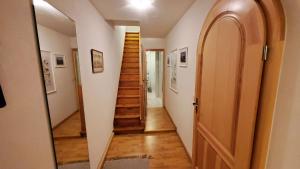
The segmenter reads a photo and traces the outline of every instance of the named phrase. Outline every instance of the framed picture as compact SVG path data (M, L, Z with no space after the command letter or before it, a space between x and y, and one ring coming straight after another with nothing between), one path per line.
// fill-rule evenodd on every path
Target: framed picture
M41 49L42 66L43 70L44 80L45 85L47 94L53 93L56 92L56 88L54 74L52 64L51 53L48 51L42 51Z
M177 93L178 92L178 88L177 83L178 83L177 74L177 60L178 52L177 50L173 50L170 54L170 74L169 76L170 80L169 84L170 82L170 88L173 92Z
M95 73L100 73L104 71L104 67L103 52L98 51L94 49L91 49L92 66L92 72Z
M180 49L180 67L187 67L188 65L188 47L187 47Z
M55 63L57 68L62 68L66 67L66 63L65 56L61 54L54 54L55 58Z
M171 58L170 53L167 57L167 66L170 67L171 65L170 60L170 56Z

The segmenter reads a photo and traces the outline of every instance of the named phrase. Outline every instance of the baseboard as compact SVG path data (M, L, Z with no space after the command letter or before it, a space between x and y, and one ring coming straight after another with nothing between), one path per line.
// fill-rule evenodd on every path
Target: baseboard
M113 131L109 139L104 152L98 165L97 169L102 169L104 165L105 161L105 159L107 155L110 145L111 145L114 134L114 133Z

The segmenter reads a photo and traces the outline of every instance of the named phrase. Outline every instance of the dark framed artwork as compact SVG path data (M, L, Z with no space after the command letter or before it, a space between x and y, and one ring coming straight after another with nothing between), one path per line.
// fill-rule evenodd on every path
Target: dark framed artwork
M186 47L181 49L180 50L180 67L187 67L188 65L188 48Z
M104 67L103 52L97 51L99 50L91 49L91 53L92 65L92 72L95 73L100 73L104 71Z
M65 56L61 54L54 54L55 58L56 69L57 68L62 68L66 67L66 63Z

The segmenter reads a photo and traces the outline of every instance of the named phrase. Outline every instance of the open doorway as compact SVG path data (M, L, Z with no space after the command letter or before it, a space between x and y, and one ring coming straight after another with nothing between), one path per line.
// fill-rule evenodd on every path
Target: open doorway
M163 49L161 50L150 50L146 51L147 71L147 106L148 108L163 107L163 71L164 73L163 66L164 51Z

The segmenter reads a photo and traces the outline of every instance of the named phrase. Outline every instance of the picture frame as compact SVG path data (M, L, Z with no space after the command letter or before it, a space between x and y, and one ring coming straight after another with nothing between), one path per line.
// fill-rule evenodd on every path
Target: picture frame
M171 56L170 54L168 55L167 56L167 66L170 67L171 65L170 61L171 59L170 60Z
M92 67L92 72L95 73L100 73L104 71L104 67L103 52L93 49L91 49L91 53Z
M179 54L180 58L179 59L180 63L179 66L182 67L188 67L188 47L187 47L180 49Z
M62 68L66 67L66 62L65 55L59 54L54 54L55 60L56 69L57 68Z
M45 51L41 50L40 53L41 51L42 66L43 70L44 82L46 90L46 93L49 94L56 92L56 86L54 73L53 68L51 52L49 51Z
M178 72L177 66L178 50L176 49L172 51L171 51L169 55L170 57L170 63L169 80L169 87L174 93L178 93L178 83L177 70Z

